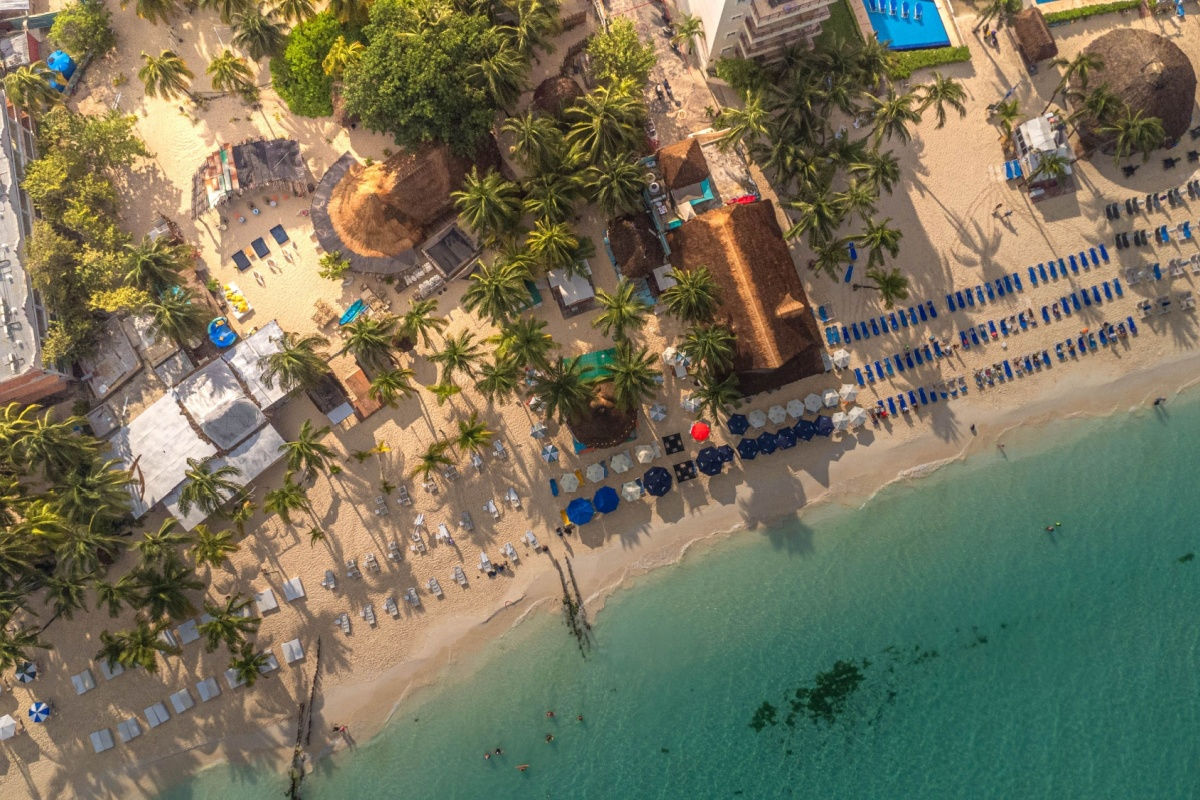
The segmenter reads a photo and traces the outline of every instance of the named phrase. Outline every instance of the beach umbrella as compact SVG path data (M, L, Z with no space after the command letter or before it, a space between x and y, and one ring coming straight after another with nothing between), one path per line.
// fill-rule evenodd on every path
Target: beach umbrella
M689 395L681 401L681 406L686 412L693 413L701 407L701 401L693 395Z
M663 351L662 356L664 360L669 363L675 363L678 359L678 352L677 348L673 346L669 346Z
M560 477L558 483L561 490L568 493L578 490L580 483L578 476L573 472L564 472Z
M850 426L855 428L863 426L867 422L869 415L867 411L861 407L853 407L848 413Z
M815 422L815 430L817 435L828 437L832 434L834 427L832 420L828 416L820 415Z
M732 446L728 445L723 445L717 448L718 453L723 463L729 463L733 461L734 457L734 450Z
M646 491L653 496L660 497L664 495L670 490L673 480L671 474L664 467L656 466L648 470L643 477L642 483Z
M745 433L749 426L747 418L744 414L737 413L730 416L727 421L726 426L730 433L734 435L741 435Z
M567 507L566 512L568 520L572 523L578 525L583 525L588 523L593 517L595 513L595 509L592 503L587 498L574 498Z
M639 445L635 450L635 457L639 464L647 464L654 460L657 456L654 446L648 445Z
M536 439L541 439L546 437L548 433L547 426L541 422L536 422L531 428L531 436Z
M777 425L784 423L787 418L787 412L784 406L779 404L777 404L770 407L767 412L767 416L771 422Z
M778 444L774 433L768 431L759 435L756 440L760 453L770 455L777 449Z
M665 405L661 404L655 404L650 409L648 413L651 420L656 421L664 421L667 415L667 410Z
M541 451L541 457L548 463L557 461L559 457L559 450L554 444L546 444Z
M610 458L609 465L611 470L617 473L623 473L632 468L633 463L631 458L628 453L619 453Z
M607 477L607 470L603 462L597 462L587 466L584 474L586 479L590 482L599 482L603 480Z
M820 396L814 393L809 393L804 400L804 405L807 411L815 413L821 409L823 404Z
M830 389L823 392L823 403L825 407L830 408L837 407L840 403L840 398L838 392Z
M756 440L752 438L742 438L737 445L737 454L744 460L752 460L758 455L758 444Z
M776 432L775 435L779 449L789 449L796 446L797 442L797 437L792 427L785 427Z
M699 451L696 458L696 465L699 471L705 475L714 476L721 473L723 467L723 463L717 448L709 446Z
M845 368L849 366L851 355L846 349L838 349L832 353L832 362L839 368Z
M814 437L816 430L814 422L809 420L800 420L793 428L798 438L804 441L809 441Z
M28 715L31 720L36 723L42 723L51 715L51 709L45 702L37 701L32 704L28 710Z
M703 442L709 438L711 430L708 424L701 421L697 421L691 425L690 433L693 439L699 442Z
M756 409L750 412L747 416L747 420L752 428L761 428L766 426L767 418L765 412Z
M838 392L840 400L845 403L851 403L856 399L858 390L857 387L851 384L843 384L840 388Z
M17 727L16 720L10 715L6 714L0 717L0 740L6 740L12 738L16 735Z
M640 483L636 480L626 482L622 484L621 493L622 498L627 501L634 501L639 499L643 496L644 491Z
M619 504L619 497L616 490L608 486L604 486L596 492L593 498L593 504L596 510L604 514L610 513L616 510Z
M16 671L16 677L19 682L24 683L32 682L36 678L38 673L37 666L32 662L25 661L21 664Z
M805 408L803 402L798 399L793 399L788 402L786 408L787 414L794 419L799 419L805 412Z
M849 416L847 413L839 411L832 415L831 421L835 430L840 431L846 430L849 426Z

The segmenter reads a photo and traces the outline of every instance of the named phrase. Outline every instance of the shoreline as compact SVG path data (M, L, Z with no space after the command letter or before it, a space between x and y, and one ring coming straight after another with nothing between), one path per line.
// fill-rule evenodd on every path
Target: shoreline
M608 546L574 560L589 615L593 624L616 592L634 588L640 579L675 565L694 554L702 557L708 547L720 544L736 533L775 528L785 519L860 510L880 493L897 485L912 483L983 452L1006 436L1034 436L1049 423L1094 420L1137 409L1157 393L1173 399L1200 384L1195 369L1200 366L1200 354L1184 354L1108 380L1093 374L1088 381L1060 381L1035 394L1033 404L1003 412L957 449L928 429L911 440L896 440L881 453L892 457L923 445L935 451L953 449L939 458L918 461L893 471L882 465L838 489L829 488L792 512L781 508L776 515L752 520L734 519L724 506L701 507L684 520L651 527L645 539L657 538L652 545L639 545L631 552ZM397 664L368 681L339 683L322 693L321 706L338 708L341 715L354 718L356 746L366 744L380 734L406 705L423 702L423 693L446 680L453 684L468 680L487 660L489 647L556 600L558 588L551 569L542 569L517 603L501 607L481 622L471 623L450 616L426 640L438 639L442 644ZM205 770L227 764L272 760L283 775L292 755L285 726L271 725L230 740L202 744L153 760L158 766L212 744L219 744L199 768L182 780L191 780ZM1080 404L1064 415L1059 409L1064 397L1106 385L1115 393ZM349 749L343 742L329 743L310 750L309 766ZM267 743L273 729L283 736L283 742ZM258 741L258 749L246 749L247 740ZM445 641L448 628L457 628L456 635ZM694 531L702 519L704 532Z

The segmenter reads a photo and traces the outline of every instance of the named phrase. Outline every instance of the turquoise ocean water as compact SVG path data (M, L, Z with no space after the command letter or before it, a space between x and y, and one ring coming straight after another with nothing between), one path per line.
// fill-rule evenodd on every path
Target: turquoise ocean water
M501 639L474 666L450 673L436 688L404 704L384 734L320 764L303 788L308 800L392 798L1182 798L1200 796L1200 663L1200 557L1200 494L1195 477L1200 445L1200 403L1193 399L1104 420L1063 423L1006 440L1007 458L994 450L910 484L890 487L859 509L821 509L766 531L743 532L617 592L595 623L595 646L584 660L559 617L542 614ZM221 765L164 794L170 799L279 798L287 784L279 773ZM505 755L485 761L481 754L499 745Z

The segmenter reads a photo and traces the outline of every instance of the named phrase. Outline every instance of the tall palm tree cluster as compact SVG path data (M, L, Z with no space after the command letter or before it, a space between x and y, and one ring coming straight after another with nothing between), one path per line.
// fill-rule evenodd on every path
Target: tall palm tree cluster
M812 50L797 48L777 65L764 69L743 87L743 107L723 109L715 115L714 124L727 130L725 146L743 145L771 175L795 222L786 233L787 238L806 237L813 254L810 266L837 279L849 259L848 242L855 241L866 250L871 271L898 255L902 232L890 226L891 219L875 220L879 192L891 192L899 179L899 164L892 151L883 149L885 140L905 145L911 140L911 127L932 109L941 128L947 122L947 110L965 116L965 91L959 83L935 72L931 83L909 90L900 90L889 77L895 55L875 40L854 45L833 37ZM857 136L837 119L867 120L867 133ZM858 228L851 234L842 233L845 227Z

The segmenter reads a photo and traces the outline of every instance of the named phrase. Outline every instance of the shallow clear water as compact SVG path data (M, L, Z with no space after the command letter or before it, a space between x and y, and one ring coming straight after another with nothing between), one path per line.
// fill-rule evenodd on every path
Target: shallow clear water
M560 619L545 614L501 639L468 677L450 677L436 690L403 707L383 735L321 765L304 785L306 799L435 798L922 797L1182 798L1195 795L1200 719L1196 656L1200 561L1179 560L1198 547L1194 454L1200 442L1200 403L1175 402L1163 417L1149 409L1103 421L1062 424L1007 441L1007 459L994 450L917 482L888 489L860 509L827 509L763 532L745 532L617 593L595 624L595 649L583 660ZM287 784L280 775L218 766L168 793L165 798L276 798ZM786 725L796 688L809 687L840 660L854 663L862 680L825 719L811 720L809 703ZM757 731L750 724L765 701L777 710L774 724ZM499 745L505 755L485 761L482 753ZM1052 536L1043 526L1063 522Z

